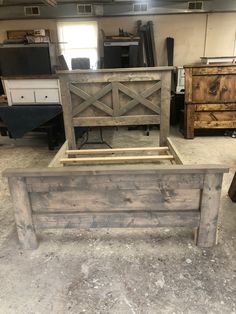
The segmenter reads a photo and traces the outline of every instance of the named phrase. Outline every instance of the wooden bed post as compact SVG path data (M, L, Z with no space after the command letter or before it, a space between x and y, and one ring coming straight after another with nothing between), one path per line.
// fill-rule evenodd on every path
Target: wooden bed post
M170 110L171 90L171 71L165 72L167 71L165 71L161 73L161 101L160 128L160 138L159 140L160 146L166 146L167 142L167 137L169 136L170 122Z
M27 190L26 183L24 178L12 177L9 180L9 185L12 198L14 207L15 214L15 218L17 229L19 240L21 244L24 249L36 249L38 246L37 240L33 223L32 218L32 213L29 195Z
M221 189L222 185L223 173L217 173L215 174L206 174L204 179L204 183L200 207L201 211L201 216L200 223L197 234L196 244L201 247L210 247L216 244L217 229L218 213L219 213Z
M76 142L74 126L73 122L72 105L70 89L69 83L65 78L61 76L60 79L60 84L62 101L63 113L64 123L66 138L68 142L68 148L71 149L76 149Z

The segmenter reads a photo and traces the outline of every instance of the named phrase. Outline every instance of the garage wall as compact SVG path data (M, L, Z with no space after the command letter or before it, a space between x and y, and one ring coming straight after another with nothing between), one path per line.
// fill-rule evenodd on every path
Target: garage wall
M204 55L209 56L214 56L233 55L235 47L236 22L236 12L232 13L193 14L162 15L148 16L110 17L97 18L99 29L103 29L106 35L111 35L118 34L119 27L129 32L134 33L136 29L136 21L140 19L144 22L152 20L154 25L155 41L157 49L158 65L165 65L166 61L165 38L169 36L175 38L175 48L174 61L175 65L181 65L191 63L198 62L200 57ZM56 20L16 20L12 21L0 21L0 41L6 38L6 30L24 29L47 28L51 30L52 41L57 41Z

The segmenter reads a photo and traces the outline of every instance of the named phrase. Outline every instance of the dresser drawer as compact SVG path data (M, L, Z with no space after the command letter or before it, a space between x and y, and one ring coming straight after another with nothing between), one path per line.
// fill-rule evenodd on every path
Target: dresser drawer
M236 75L210 75L208 76L193 76L192 81L192 102L197 103L219 103L236 102L235 90L236 92Z
M58 89L42 89L38 90L35 90L35 97L36 103L60 103L60 100L59 93Z
M32 90L26 89L22 89L16 90L12 89L10 93L11 95L11 99L13 104L22 103L33 103L35 102L35 98L34 91Z

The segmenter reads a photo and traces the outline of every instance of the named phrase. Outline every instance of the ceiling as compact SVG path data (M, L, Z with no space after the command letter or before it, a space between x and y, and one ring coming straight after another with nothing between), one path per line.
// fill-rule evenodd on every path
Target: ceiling
M59 4L77 3L79 2L83 3L84 1L89 2L88 0L35 0L0 0L0 5L5 6L19 6L41 4L41 5L51 1L56 2ZM194 2L196 1L194 0L142 0L96 0L97 3L108 2L154 2L161 5L166 5L166 6L175 4L188 3L189 1ZM224 7L226 9L235 4L235 8L236 6L236 1L234 0L199 0L204 3L211 2L217 7L219 6ZM94 2L95 1L90 1L90 2Z
M164 14L182 14L191 13L222 12L236 12L236 0L202 0L204 6L199 10L190 10L188 7L188 1L195 2L195 0L0 0L0 20L15 19L23 19L32 18L29 16L25 16L24 10L24 6L36 5L40 7L40 14L33 18L65 18L78 17L77 4L89 3L93 4L93 16L108 16L141 15ZM137 2L147 3L147 11L143 12L134 11L134 3L139 3Z

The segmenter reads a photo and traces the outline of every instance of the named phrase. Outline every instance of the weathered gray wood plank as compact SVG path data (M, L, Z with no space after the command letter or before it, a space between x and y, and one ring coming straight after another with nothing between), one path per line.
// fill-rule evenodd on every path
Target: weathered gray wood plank
M119 115L120 107L119 95L118 82L112 82L112 96L113 112L113 116L115 116L115 117Z
M185 212L179 211L174 213L152 212L140 212L132 213L128 212L92 213L82 213L38 214L33 215L33 220L37 228L108 228L132 228L165 227L169 226L184 227L196 227L199 223L199 212L193 211Z
M160 146L166 146L167 137L169 136L170 120L170 107L171 87L171 72L164 72L163 71L161 80L162 84L161 93L161 103L160 132Z
M109 192L103 189L98 187L97 190L84 189L80 190L76 188L72 190L54 192L30 193L30 200L34 211L49 211L53 212L64 211L79 211L83 212L88 211L92 211L96 212L103 211L109 211L126 210L133 211L142 210L153 211L157 210L161 211L192 210L199 210L200 202L200 189L173 190L169 189L157 190L149 190L145 189L141 190L130 189L122 190L109 190Z
M19 240L24 249L36 249L38 245L34 227L32 219L31 205L29 199L26 183L24 178L12 177L8 179L9 181L10 192L12 197L14 207L15 219L17 230Z
M62 102L63 113L64 123L66 138L68 142L68 145L69 149L76 149L76 142L72 117L73 117L72 110L71 94L70 93L69 84L65 78L61 78L60 81L60 86Z
M220 197L222 184L223 174L207 174L205 177L203 190L202 194L201 209L201 217L200 224L197 237L197 245L204 247L210 247L216 244L217 225L220 203Z
M41 177L30 177L26 178L27 188L29 192L38 192L61 191L67 191L75 188L79 190L86 190L95 191L101 188L109 193L110 190L143 190L145 189L158 191L162 190L189 189L203 189L203 182L204 174L184 174L180 175L162 174L131 174L133 173L110 175L92 175L91 173L86 175L71 176Z
M230 170L227 166L223 165L215 165L211 164L207 165L168 165L170 166L162 165L144 165L140 165L118 166L113 165L111 166L103 166L75 167L69 167L35 168L7 169L1 174L5 177L49 177L68 176L72 177L80 175L80 176L95 175L104 175L123 174L127 175L134 174L140 174L146 175L150 174L154 175L165 174L172 174L170 175L179 174L201 174L226 173Z
M74 117L73 120L73 125L76 126L110 126L134 125L151 124L158 124L160 123L160 119L159 115L137 115L133 116L129 116L107 117Z

